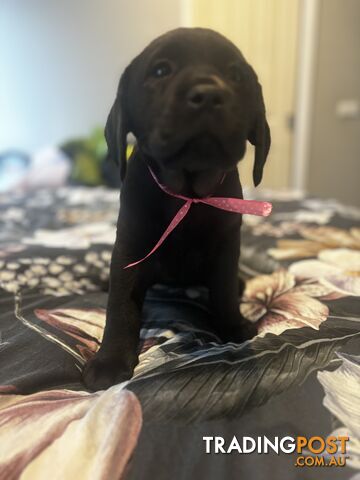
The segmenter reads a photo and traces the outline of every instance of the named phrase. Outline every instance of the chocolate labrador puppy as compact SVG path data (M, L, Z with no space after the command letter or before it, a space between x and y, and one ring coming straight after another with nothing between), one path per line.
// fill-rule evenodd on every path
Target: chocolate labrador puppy
M110 285L105 330L101 346L95 357L88 362L83 373L85 384L91 389L103 389L130 378L138 361L138 348L142 306L146 290L154 283L174 283L180 285L203 285L208 286L214 321L213 327L223 339L239 342L256 334L256 328L240 316L239 304L238 262L239 258L241 215L227 212L200 203L193 204L188 214L156 252L142 262L130 268L125 268L128 264L144 257L157 242L184 201L163 191L155 179L173 193L199 198L211 195L242 198L242 191L236 163L244 156L247 139L256 147L253 177L256 186L261 182L264 164L270 147L270 133L266 119L261 87L255 73L236 46L221 35L209 29L196 28L192 29L180 28L165 34L153 41L125 70L120 81L115 101L109 114L105 130L109 156L120 163L121 197L116 239L111 260ZM126 162L126 138L130 131L136 137L137 143L131 158Z

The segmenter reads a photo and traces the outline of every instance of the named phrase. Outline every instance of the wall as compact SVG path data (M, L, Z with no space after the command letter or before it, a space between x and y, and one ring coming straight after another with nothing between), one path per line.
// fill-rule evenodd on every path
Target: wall
M293 133L289 126L289 121L294 115L294 104L297 55L297 42L300 0L191 0L192 12L191 23L195 26L207 26L219 31L232 40L240 49L246 58L254 67L262 84L268 120L271 129L272 141L271 149L265 169L262 186L279 189L289 187L293 145ZM243 185L252 185L253 148L249 144L247 153L240 165L240 174Z
M4 0L0 0L0 150L16 146L30 152L46 144L54 144L69 137L85 134L96 125L103 125L115 95L118 79L123 69L132 57L136 54L152 39L167 30L177 27L180 21L180 0Z
M316 53L316 65L313 110L311 125L311 141L308 168L307 189L310 193L318 196L336 198L346 203L360 205L360 4L359 0L322 0L320 5L319 18L318 46Z

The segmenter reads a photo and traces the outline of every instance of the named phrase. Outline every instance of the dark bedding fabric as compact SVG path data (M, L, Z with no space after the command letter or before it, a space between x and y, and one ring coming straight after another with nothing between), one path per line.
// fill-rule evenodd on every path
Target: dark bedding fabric
M225 478L219 472L225 469L227 478L240 471L246 478L350 478L353 470L335 469L326 477L316 469L295 469L289 458L256 460L250 454L239 463L238 457L206 455L202 439L205 434L232 435L327 435L336 430L346 431L355 446L348 465L360 469L359 372L360 307L360 247L359 210L328 201L265 195L274 205L271 218L245 217L242 235L242 255L238 273L248 281L241 308L246 319L259 322L259 336L243 344L222 344L209 328L206 289L196 286L181 290L157 285L148 293L144 309L140 361L133 378L126 386L140 401L144 423L139 443L128 472L131 478L145 478L145 470L157 478L199 478L201 468L208 478ZM49 390L84 392L80 369L99 347L104 325L108 271L118 206L118 192L102 189L66 187L55 191L41 190L26 196L15 195L0 197L0 413L8 398ZM283 476L274 473L274 465L291 470L291 474ZM19 441L10 429L2 438L2 442ZM8 458L0 452L0 464ZM179 456L178 445L182 445L183 456Z

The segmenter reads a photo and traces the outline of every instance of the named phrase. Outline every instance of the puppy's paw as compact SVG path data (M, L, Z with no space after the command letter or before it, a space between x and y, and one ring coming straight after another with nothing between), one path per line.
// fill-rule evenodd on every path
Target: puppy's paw
M130 379L132 376L135 365L132 367L125 365L118 357L102 355L100 350L97 355L86 363L82 375L83 381L87 388L92 391L104 390L114 385Z

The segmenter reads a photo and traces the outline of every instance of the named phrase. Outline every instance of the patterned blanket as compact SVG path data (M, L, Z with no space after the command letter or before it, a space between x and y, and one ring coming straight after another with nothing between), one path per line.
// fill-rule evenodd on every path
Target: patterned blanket
M158 285L149 291L144 306L140 362L131 381L103 392L87 393L81 381L81 368L99 347L103 333L109 265L118 209L118 192L101 188L65 187L54 191L40 190L28 195L12 194L0 199L0 479L48 478L55 461L58 466L57 478L118 478L123 475L141 429L141 423L180 421L184 424L221 419L236 419L265 405L273 397L282 395L304 382L316 370L328 417L337 419L336 428L350 435L351 449L350 467L360 468L360 368L359 364L360 326L360 210L330 201L264 193L263 197L275 204L271 218L244 217L239 273L248 283L239 309L249 321L258 322L258 336L244 344L222 343L210 329L207 290L196 285L183 289ZM341 387L342 377L349 383L351 390Z

